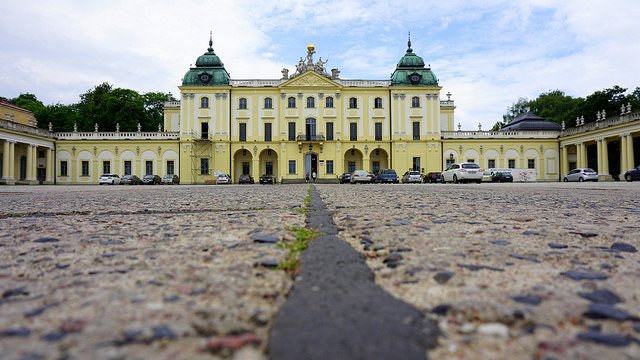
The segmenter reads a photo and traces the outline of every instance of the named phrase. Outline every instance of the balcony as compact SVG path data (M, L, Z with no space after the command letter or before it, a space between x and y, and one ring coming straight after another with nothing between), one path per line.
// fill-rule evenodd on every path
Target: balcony
M298 135L296 139L299 142L324 142L325 140L325 136L316 134L317 135Z

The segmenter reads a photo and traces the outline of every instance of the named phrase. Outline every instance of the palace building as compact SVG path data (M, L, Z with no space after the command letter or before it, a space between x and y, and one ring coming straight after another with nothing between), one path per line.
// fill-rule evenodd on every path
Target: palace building
M303 181L305 174L315 172L321 182L336 182L339 175L359 169L375 172L392 167L400 175L406 171L440 172L451 162L473 161L485 168L509 168L518 170L522 181L559 181L562 175L575 167L591 167L598 171L602 180L610 180L634 166L640 158L640 114L627 106L614 116L598 115L598 121L567 129L530 113L519 116L500 131L465 130L455 129L455 105L450 93L441 94L442 87L434 72L413 50L409 41L404 55L400 58L390 79L372 80L341 79L338 68L328 70L322 56L315 60L315 46L309 45L292 72L285 68L277 79L231 79L210 39L208 49L184 75L180 88L180 101L165 103L164 126L156 132L100 132L97 127L91 132L55 132L37 128L33 114L9 104L0 103L1 182L7 184L21 183L96 184L102 173L146 175L178 174L183 184L213 183L218 173L230 174L234 183L241 174L250 174L256 179L263 174L272 174L282 183Z

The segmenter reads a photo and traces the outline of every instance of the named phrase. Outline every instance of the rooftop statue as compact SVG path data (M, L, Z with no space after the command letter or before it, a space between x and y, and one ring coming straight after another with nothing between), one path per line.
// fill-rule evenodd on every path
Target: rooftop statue
M315 53L315 47L312 43L307 46L307 53L306 60L301 56L298 63L296 66L296 70L294 74L289 77L293 78L304 73L308 71L313 71L324 76L329 77L331 76L326 72L325 66L328 60L324 60L320 57L318 61L314 63L313 56Z

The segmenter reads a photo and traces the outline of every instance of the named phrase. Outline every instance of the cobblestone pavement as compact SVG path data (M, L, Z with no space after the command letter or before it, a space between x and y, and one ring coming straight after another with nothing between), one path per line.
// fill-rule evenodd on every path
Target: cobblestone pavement
M293 238L286 226L304 226L304 214L300 212L308 186L94 186L0 187L0 359L189 359L227 357L234 351L237 358L259 359L264 357L270 323L291 287L291 277L283 271L271 269L287 255L273 242Z
M550 183L544 184L394 185L316 185L322 198L334 215L340 236L365 255L378 283L393 295L410 303L438 321L443 334L436 349L429 352L430 359L640 359L640 288L637 284L640 274L640 257L636 251L640 244L640 183L613 183L577 184Z
M286 226L305 226L301 211L308 184L273 186L77 186L0 187L0 359L162 359L235 358L263 359L270 325L292 284L289 274L269 268L286 257L273 241L293 238ZM552 184L386 185L314 185L333 214L341 237L366 256L379 284L391 294L411 304L438 321L443 334L436 349L428 353L430 359L640 359L640 288L635 284L640 276L640 183Z

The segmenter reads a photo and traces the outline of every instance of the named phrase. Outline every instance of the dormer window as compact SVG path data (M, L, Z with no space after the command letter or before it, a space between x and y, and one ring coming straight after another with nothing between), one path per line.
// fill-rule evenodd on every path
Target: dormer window
M247 99L245 98L240 98L239 101L239 109L247 109Z

